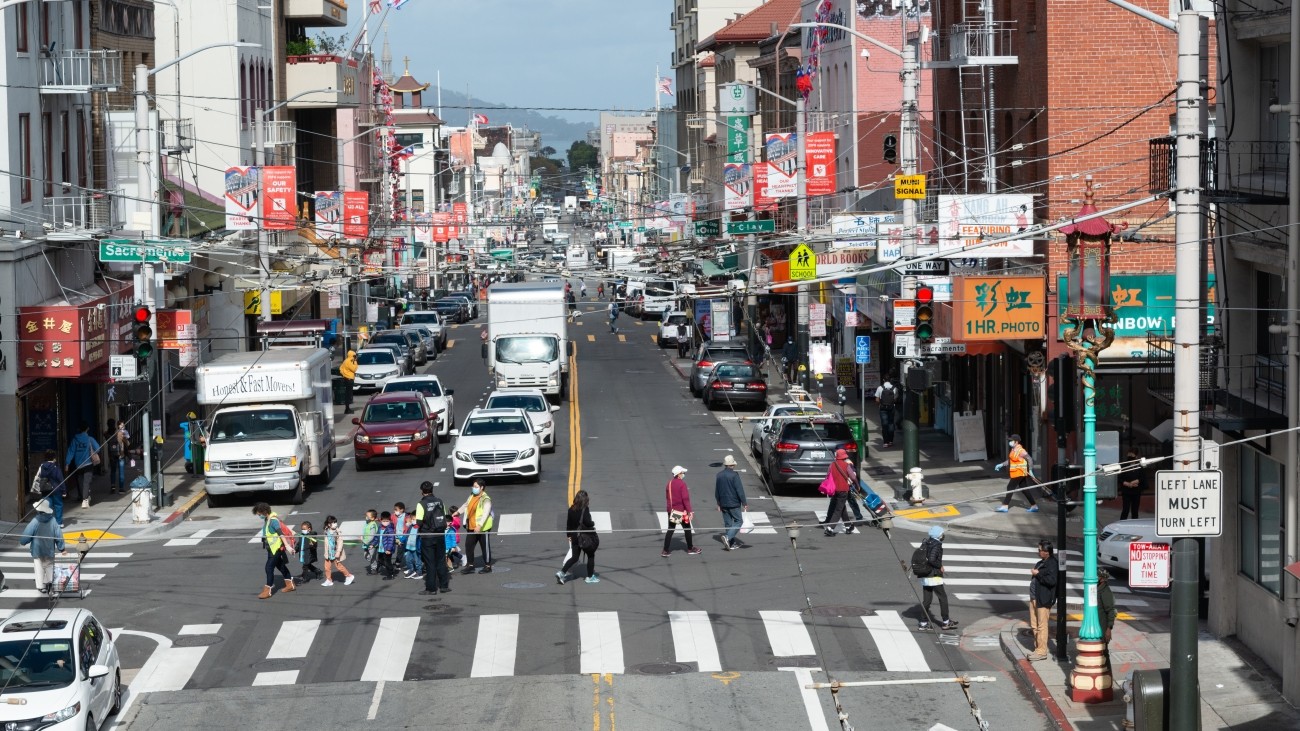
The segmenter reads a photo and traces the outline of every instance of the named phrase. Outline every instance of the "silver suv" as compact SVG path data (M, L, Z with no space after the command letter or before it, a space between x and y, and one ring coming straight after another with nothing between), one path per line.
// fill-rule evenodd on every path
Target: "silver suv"
M424 311L409 311L404 314L399 327L406 325L417 324L427 327L432 331L437 341L437 349L441 351L446 349L447 339L447 333L442 318L438 312L434 311L422 310Z

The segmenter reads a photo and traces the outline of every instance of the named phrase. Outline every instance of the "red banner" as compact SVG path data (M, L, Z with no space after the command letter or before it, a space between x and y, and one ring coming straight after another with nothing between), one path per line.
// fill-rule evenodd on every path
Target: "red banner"
M18 311L19 321L19 377L78 378L106 364L109 358L107 330L110 313L110 295L105 295L77 306L67 305L20 307Z
M468 213L467 204L462 201L457 203L453 203L452 210L453 219L456 225L451 233L453 238L462 239L466 238L467 233L465 224L468 222Z
M829 195L836 193L836 150L834 132L826 131L809 134L806 145L806 160L807 174L806 191L809 196Z
M368 237L369 195L367 191L343 191L343 213L344 217L343 230L343 237L353 239L360 239Z
M454 224L454 214L442 213L434 213L432 216L432 240L437 243L445 243L454 237L455 229L457 228Z
M296 185L296 169L291 166L266 166L261 169L263 205L262 209L263 227L268 230L292 230L297 228Z
M753 209L757 212L777 210L777 200L768 196L768 179L769 163L759 162L753 165L754 183L754 190Z

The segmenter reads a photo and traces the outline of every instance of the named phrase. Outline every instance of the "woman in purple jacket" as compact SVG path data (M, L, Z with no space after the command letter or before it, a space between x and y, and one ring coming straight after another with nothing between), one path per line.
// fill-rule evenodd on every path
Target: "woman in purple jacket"
M673 466L672 477L666 488L668 523L661 556L668 557L671 552L671 540L676 527L679 523L684 531L688 555L696 555L702 553L702 548L693 546L692 527L693 513L689 491L683 477L688 470L681 466Z

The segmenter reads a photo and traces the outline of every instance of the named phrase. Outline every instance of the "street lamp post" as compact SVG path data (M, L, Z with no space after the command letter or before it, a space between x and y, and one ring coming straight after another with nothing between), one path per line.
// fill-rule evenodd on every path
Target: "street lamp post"
M1097 590L1096 437L1095 382L1099 354L1113 342L1115 317L1111 304L1108 284L1110 239L1115 228L1099 217L1061 228L1068 246L1068 289L1062 319L1068 323L1063 334L1065 343L1075 354L1083 392L1083 555L1084 611L1076 647L1075 665L1070 674L1070 696L1076 702L1107 702L1113 698L1113 680L1106 659L1106 647L1099 616ZM1092 178L1088 175L1084 203L1079 216L1095 213Z

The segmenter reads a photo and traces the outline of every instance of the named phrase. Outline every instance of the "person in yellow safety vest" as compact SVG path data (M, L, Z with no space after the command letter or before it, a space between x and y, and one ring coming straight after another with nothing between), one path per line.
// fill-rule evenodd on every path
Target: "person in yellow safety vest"
M267 503L259 502L253 508L252 512L263 520L261 535L263 545L267 552L267 557L265 565L266 583L258 598L267 599L271 598L275 580L275 570L279 570L283 577L284 585L282 592L291 592L296 590L288 564L288 551L283 539L282 526L280 520Z
M1032 489L1023 489L1037 482L1032 473L1032 459L1027 450L1021 445L1019 435L1013 434L1008 438L1009 453L1006 461L995 466L995 472L1009 466L1009 481L1000 506L994 511L1005 513L1009 512L1011 497L1019 491L1029 505L1026 512L1039 512Z
M482 480L475 480L471 489L471 495L455 514L462 516L467 530L465 546L466 567L460 572L466 575L475 573L475 548L481 545L484 559L484 567L477 572L481 574L491 573L493 561L490 546L490 534L494 521L492 498L485 492Z

